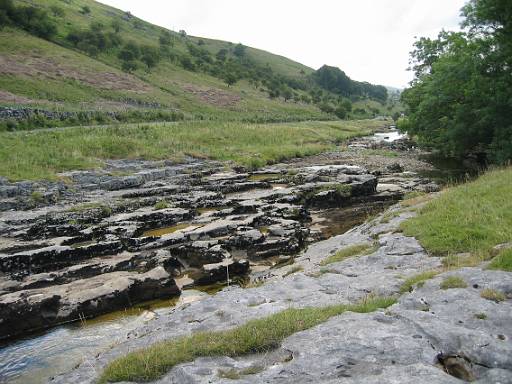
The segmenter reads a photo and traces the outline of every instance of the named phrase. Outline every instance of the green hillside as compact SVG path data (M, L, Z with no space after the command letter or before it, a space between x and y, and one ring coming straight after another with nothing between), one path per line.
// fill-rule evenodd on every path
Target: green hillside
M350 116L350 107L338 114L343 97L319 86L312 79L314 70L284 57L234 43L189 36L183 31L175 32L150 24L130 14L91 0L62 0L16 1L0 0L0 106L38 108L50 111L86 111L87 114L75 114L72 118L48 119L39 116L35 121L3 120L0 124L2 129L37 128L48 126L105 123L115 119L122 122L203 119L240 120L254 122L324 120ZM378 103L360 95L349 101L356 103L371 101L372 108L358 108L354 117L361 118L393 113L392 108L382 101Z

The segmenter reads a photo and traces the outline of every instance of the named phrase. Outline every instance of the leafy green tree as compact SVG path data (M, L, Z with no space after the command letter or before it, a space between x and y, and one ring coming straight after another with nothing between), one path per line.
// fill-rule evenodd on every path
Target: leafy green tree
M114 19L111 23L111 26L114 32L117 34L121 31L122 27L121 23L118 19Z
M236 45L233 50L233 54L238 57L241 58L245 56L246 47L240 43Z
M7 25L13 25L23 29L32 34L45 39L51 39L57 32L57 27L53 20L50 18L45 10L32 6L15 6L11 0L0 0L0 27L3 27Z
M118 58L123 61L133 61L137 60L140 56L140 48L135 42L131 41L127 43L126 43L119 53L118 54Z
M216 55L216 59L221 62L224 62L226 59L228 54L228 50L224 48L223 48L219 50Z
M56 5L52 5L51 7L50 5L50 9L52 13L52 14L54 17L58 17L60 18L64 17L65 13L64 9Z
M399 120L399 127L417 136L422 144L436 148L449 155L462 156L473 154L484 157L493 162L504 163L512 159L512 66L512 2L501 0L470 0L463 9L464 20L462 25L465 29L461 32L441 32L437 39L420 38L415 44L411 62L415 75L411 87L402 93L402 100L407 107L408 118Z
M138 67L137 62L133 60L126 60L122 62L122 70L130 73L136 71Z
M183 68L190 71L195 71L196 69L196 67L189 56L181 56L179 60L180 60L180 63Z
M160 55L159 51L156 47L150 46L144 46L142 47L141 48L141 61L147 66L148 70L150 70L157 65L157 64L160 59Z
M284 97L285 102L289 100L293 97L293 93L291 89L288 87L284 87L282 93L283 99Z
M237 76L233 73L232 72L228 72L224 74L224 80L228 86L234 85L238 80Z
M85 5L84 7L83 5L80 11L80 13L85 14L83 15L87 15L91 13L91 10L89 6Z
M173 37L172 34L168 31L162 31L159 37L159 44L162 46L167 46L169 47L174 45Z
M334 111L334 114L340 119L345 119L347 115L347 111L343 105L341 104L339 105L338 105Z

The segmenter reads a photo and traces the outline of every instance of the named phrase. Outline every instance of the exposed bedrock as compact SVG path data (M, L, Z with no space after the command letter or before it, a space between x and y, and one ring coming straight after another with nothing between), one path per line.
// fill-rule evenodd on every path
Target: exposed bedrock
M108 161L104 170L68 172L62 175L66 182L11 182L0 179L0 207L17 210L0 212L0 313L3 320L1 335L11 335L126 307L143 300L180 294L172 278L187 280L185 287L232 282L238 276L246 276L254 266L260 271L287 263L311 243L321 238L316 220L311 212L349 207L353 204L379 203L400 198L405 192L426 189L426 181L407 170L383 167L381 172L370 173L361 166L326 163L312 160L306 165L278 164L252 173L245 170L227 171L222 163L192 161L179 165L170 163L133 160ZM29 319L24 326L15 324L15 317ZM355 220L342 217L336 220Z
M5 294L0 297L0 339L17 335L24 332L47 328L54 325L83 318L87 318L118 309L125 308L139 302L175 295L180 292L174 280L161 266L150 271L140 274L128 272L116 272L104 274L87 279L78 280L71 283L36 289L31 289Z

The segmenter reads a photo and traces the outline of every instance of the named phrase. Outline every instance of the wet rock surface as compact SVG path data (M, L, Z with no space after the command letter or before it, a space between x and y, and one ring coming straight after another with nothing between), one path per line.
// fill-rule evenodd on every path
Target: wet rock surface
M253 173L227 170L222 163L191 161L184 164L142 161L110 161L104 170L63 173L61 182L24 182L10 183L4 179L0 185L0 206L7 210L0 213L0 302L3 324L0 328L0 338L11 337L26 331L46 327L82 317L90 317L108 310L107 304L96 308L80 303L75 304L78 309L65 316L37 316L29 322L17 322L20 313L38 313L42 311L40 302L21 298L46 294L42 290L60 289L61 285L94 285L97 279L113 280L121 272L134 281L151 269L162 267L171 278L185 277L194 281L186 287L223 282L247 274L252 270L262 270L290 260L309 244L322 238L321 225L314 225L317 216L327 209L349 208L354 205L384 205L396 200L408 191L423 190L428 181L384 166L378 176L355 164L334 164L313 158L301 166L280 163ZM60 307L70 299L68 289L59 294ZM136 303L146 298L136 295L131 299L120 303ZM113 296L125 296L123 289L112 291ZM152 296L163 297L164 293Z
M201 330L226 329L288 308L356 302L370 295L397 295L404 280L419 272L441 267L441 260L427 255L416 240L398 233L398 223L414 214L413 210L394 208L374 221L345 232L412 192L434 192L440 188L417 172L432 167L416 158L418 154L409 141L389 142L365 138L352 141L347 149L271 166L256 172L226 169L225 164L189 160L186 164L140 161L110 161L102 171L68 172L60 182L0 182L0 338L15 336L24 332L91 317L152 299L182 295L183 303L145 320L112 342L113 348L97 357L87 356L85 365L56 378L53 382L93 382L105 364L128 351L162 340ZM508 274L472 268L460 271L475 288L459 304L478 307L477 315L491 310L495 319L475 324L469 313L453 326L441 326L458 308L456 290L438 290L438 277L405 296L385 313L340 315L326 323L286 339L281 348L265 356L249 356L242 358L204 358L176 367L159 381L163 383L194 383L233 382L220 376L219 370L238 370L258 366L257 373L234 380L242 383L279 382L459 382L472 379L482 382L510 382L510 361L498 358L498 352L510 355L510 336L502 329L511 323L510 300L495 304L479 297L479 291L499 280L504 283L498 287L511 297ZM319 262L338 250L361 242L374 247L370 254L321 267ZM214 296L202 295L191 301L186 300L188 290L220 283L230 285ZM487 357L480 356L470 343L478 341L485 345ZM479 326L481 340L473 338L469 332ZM423 316L432 316L422 330ZM21 317L31 318L26 322L15 321ZM255 287L243 289L233 284ZM485 305L500 306L495 311Z
M414 287L413 291L402 295L395 304L386 310L365 314L345 313L315 327L288 337L279 348L268 354L237 357L206 357L176 366L156 383L377 383L461 383L471 381L479 383L512 383L512 299L512 273L473 267L444 272ZM398 295L404 280L426 270L442 270L442 259L428 255L414 238L406 237L397 231L400 223L415 214L413 209L394 206L391 210L395 215L388 222L381 216L344 234L312 244L295 259L295 265L269 271L265 277L265 284L252 288L228 287L215 295L190 304L170 310L164 315L132 331L123 342L73 371L53 379L51 383L85 382L92 383L105 365L114 358L164 339L174 338L203 330L221 330L243 324L250 319L263 317L290 307L323 306L333 304L355 302L371 295ZM330 254L354 244L375 244L371 254L353 257L323 267L319 264ZM458 276L467 283L467 288L440 289L441 282L448 276ZM496 303L480 295L484 289L500 290L508 299ZM303 271L288 274L298 264ZM232 378L227 379L224 373L230 371Z

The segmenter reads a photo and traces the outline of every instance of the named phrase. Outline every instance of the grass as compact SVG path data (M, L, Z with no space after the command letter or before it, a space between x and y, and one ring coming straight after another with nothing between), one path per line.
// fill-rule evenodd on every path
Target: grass
M320 264L322 266L342 261L350 257L358 255L368 254L372 253L375 249L371 244L365 243L357 244L344 248L332 255L321 261Z
M228 356L232 357L254 353L262 353L277 348L285 338L295 333L308 329L326 321L330 318L348 311L366 313L390 306L395 302L394 298L369 298L357 304L349 305L336 305L316 308L312 307L298 309L292 308L261 319L252 320L241 326L223 331L205 331L175 339L164 341L114 360L104 370L98 382L103 383L125 381L149 381L159 378L177 364L192 361L196 358L206 356Z
M432 271L426 271L415 275L407 279L403 283L400 288L400 293L412 292L415 286L420 288L424 283L425 281L430 279L436 276L440 271L430 270Z
M418 216L402 223L401 227L406 235L416 237L424 248L432 254L448 256L466 252L481 261L489 257L492 246L509 241L512 236L512 173L512 167L490 171L471 182L450 188L443 193L439 197L428 202L419 212Z
M507 299L504 293L493 289L487 288L483 290L482 291L480 296L485 299L497 302L498 303Z
M363 155L371 157L374 156L395 157L399 157L399 152L390 150L380 149L366 149L362 151Z
M508 272L512 272L512 248L510 248L502 251L495 257L492 260L488 267L490 269L507 271Z
M290 275L304 270L303 266L299 265L295 265L297 266L294 266L288 271L283 275L283 278Z
M262 371L263 371L264 368L260 366L253 366L239 370L235 369L223 370L219 370L218 372L218 376L222 378L225 378L235 380L240 379L243 377L241 376L256 374Z
M70 212L82 213L90 210L99 209L105 216L109 216L112 212L112 208L100 202L92 202L88 203L85 203L79 204L68 209L69 213Z
M440 287L442 290L457 288L467 288L467 283L461 278L457 276L451 276L447 277L441 282Z
M366 121L311 122L269 124L252 124L237 122L216 122L212 121L146 124L142 125L135 124L91 127L87 128L72 128L50 131L0 133L0 175L7 177L11 180L34 179L55 179L58 172L99 167L104 159L171 159L180 160L186 155L217 160L230 160L250 168L256 168L288 158L310 155L334 148L336 144L355 136L366 135L379 126L382 122Z
M159 210L169 208L169 204L168 202L164 200L161 200L156 203L155 202L154 208L155 210Z

